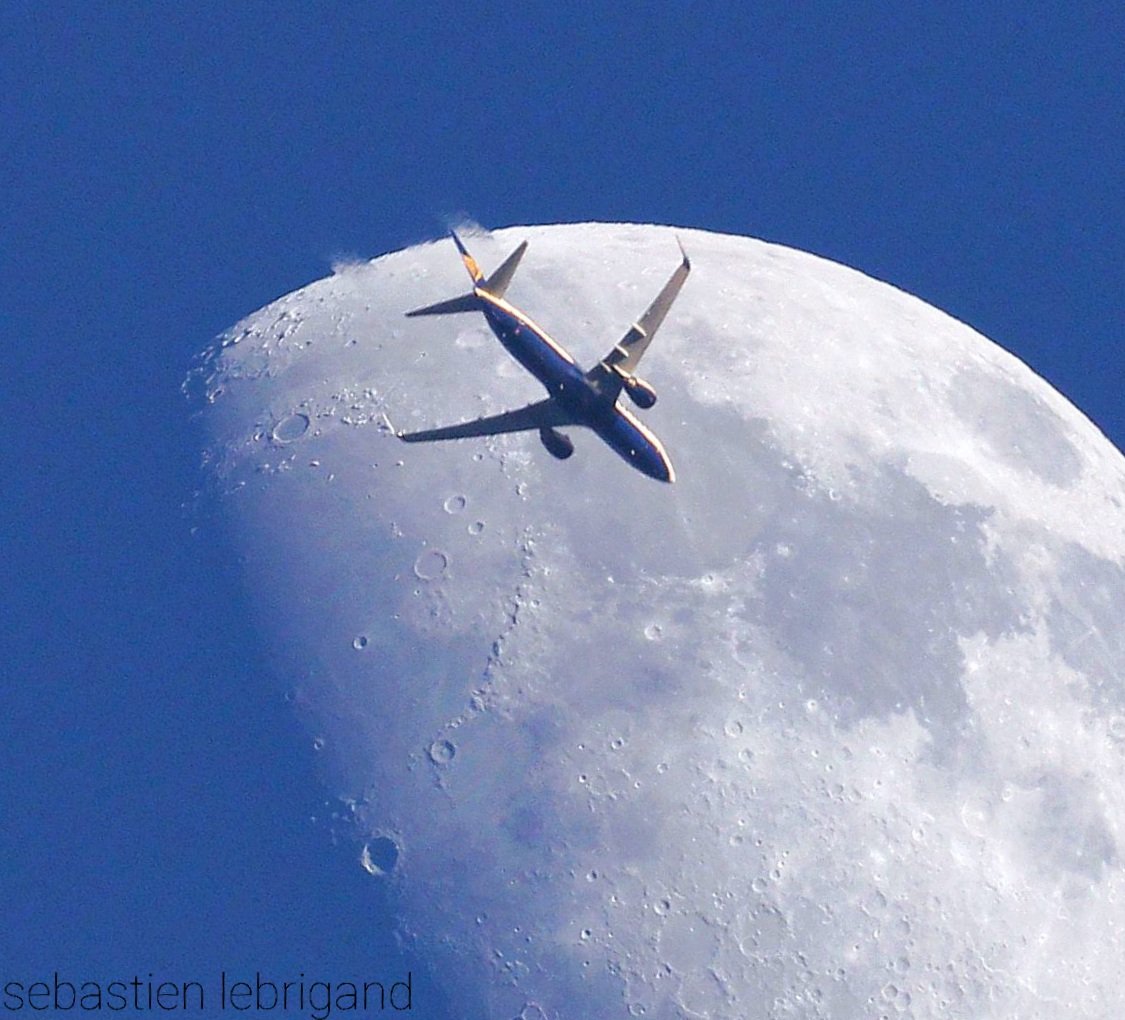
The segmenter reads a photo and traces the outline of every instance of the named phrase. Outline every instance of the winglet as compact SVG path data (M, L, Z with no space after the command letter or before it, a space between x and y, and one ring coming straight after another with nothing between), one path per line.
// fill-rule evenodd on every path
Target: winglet
M674 235L682 255L682 264L690 273L691 265L690 260L678 235Z

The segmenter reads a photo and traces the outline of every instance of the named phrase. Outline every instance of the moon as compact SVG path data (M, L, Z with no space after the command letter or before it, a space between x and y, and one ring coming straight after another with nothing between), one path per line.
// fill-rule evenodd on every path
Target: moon
M406 321L404 311L463 293L469 284L447 239L352 265L272 303L225 332L201 356L184 385L205 426L207 493L228 527L287 696L306 720L355 839L357 865L394 889L402 932L473 1015L497 1018L993 1017L1110 1018L1125 1012L1120 972L1125 922L1125 460L1083 415L1021 362L959 321L890 286L818 257L747 238L654 226L593 223L512 228L466 237L487 274L525 237L531 246L506 296L589 366L618 340L677 265L679 236L695 269L640 368L660 399L643 417L675 462L678 482L663 487L629 469L591 433L573 429L574 457L556 462L531 433L406 447L393 434L517 408L543 394L474 315Z

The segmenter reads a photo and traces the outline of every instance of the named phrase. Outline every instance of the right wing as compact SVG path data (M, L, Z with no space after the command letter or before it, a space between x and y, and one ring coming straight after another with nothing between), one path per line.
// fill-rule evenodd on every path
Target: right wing
M406 442L423 442L484 436L575 424L574 420L552 397L519 409L455 425L409 433L397 433L398 437Z
M690 262L681 244L682 263L678 266L661 291L646 311L602 361L587 374L592 382L605 377L607 369L619 377L632 376L657 330L662 323L686 280L691 268Z

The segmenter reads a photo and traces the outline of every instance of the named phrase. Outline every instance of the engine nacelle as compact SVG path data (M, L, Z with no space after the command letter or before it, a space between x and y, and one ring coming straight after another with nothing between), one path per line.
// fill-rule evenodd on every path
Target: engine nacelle
M574 444L568 437L552 428L547 427L539 430L540 438L544 446L551 455L560 460L564 460L570 457L574 451Z
M624 378L624 387L632 402L641 409L649 409L657 402L657 395L655 389L648 383L634 376Z

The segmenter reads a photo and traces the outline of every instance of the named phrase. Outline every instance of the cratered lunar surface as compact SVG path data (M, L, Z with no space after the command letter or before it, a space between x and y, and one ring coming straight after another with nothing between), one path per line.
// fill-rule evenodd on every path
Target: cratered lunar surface
M817 257L750 239L682 229L695 270L640 368L660 400L643 418L668 447L679 481L667 487L634 472L591 433L572 429L576 455L556 462L531 434L406 447L393 431L455 422L538 400L543 391L494 340L479 314L406 321L404 311L466 292L469 282L448 239L347 266L249 316L206 351L186 384L207 426L209 488L231 529L287 689L321 748L332 789L351 809L359 864L393 886L403 928L473 1016L500 1018L710 1017L1116 1018L1124 1015L1125 832L1125 461L1074 407L1011 355L954 319L887 285ZM466 238L487 273L524 237L531 245L507 295L588 366L605 353L649 303L680 258L672 229L652 226L589 224L514 228Z

